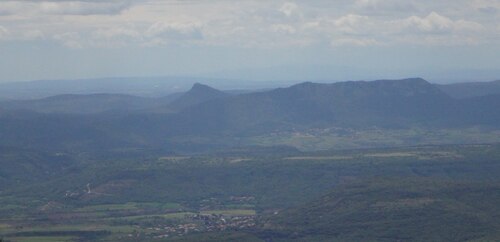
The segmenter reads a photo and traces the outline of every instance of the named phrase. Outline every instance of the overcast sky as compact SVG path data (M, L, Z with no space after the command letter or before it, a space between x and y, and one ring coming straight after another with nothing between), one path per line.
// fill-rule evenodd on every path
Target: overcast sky
M20 1L0 0L0 82L42 79L65 79L124 76L199 76L262 80L346 80L411 77L420 76L435 82L500 79L500 0L310 0L304 1L258 0L84 0Z

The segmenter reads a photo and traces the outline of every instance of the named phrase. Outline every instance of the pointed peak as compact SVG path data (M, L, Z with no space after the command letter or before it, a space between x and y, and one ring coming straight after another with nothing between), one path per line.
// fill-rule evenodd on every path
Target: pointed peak
M195 83L194 83L191 89L192 90L216 90L216 89L204 84L198 83L199 82Z
M224 92L209 86L204 84L199 83L195 83L192 87L188 92L185 93L188 95L220 95L225 94Z

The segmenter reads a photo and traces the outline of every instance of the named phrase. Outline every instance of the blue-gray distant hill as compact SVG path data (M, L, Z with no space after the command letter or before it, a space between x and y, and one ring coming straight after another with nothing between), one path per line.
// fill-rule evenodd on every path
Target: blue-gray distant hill
M177 98L170 102L168 106L172 109L177 110L181 110L193 106L215 99L229 96L229 94L206 85L198 83L195 83L191 89L187 92L182 94Z
M119 94L124 94L145 97L161 97L176 93L187 91L193 83L203 83L219 87L225 90L245 90L274 88L284 85L283 82L269 81L270 82L249 81L192 77L178 77L166 76L164 77L125 77L103 78L87 79L65 80L42 80L22 82L16 82L0 83L0 100L11 99L11 100L32 99L36 99L65 94L80 94L85 95L98 93Z
M179 114L175 116L173 122L183 126L180 130L193 133L206 132L214 133L231 130L235 132L254 133L309 127L327 127L335 126L357 128L363 128L376 126L383 128L407 128L416 125L426 127L485 124L498 119L498 114L488 112L499 105L497 97L492 97L488 100L476 99L470 100L458 100L451 97L435 86L420 78L413 79L346 82L323 84L306 82L286 88L281 88L270 91L240 95L214 100L182 110ZM479 112L484 109L485 116L479 117L468 114Z
M385 130L411 130L456 129L482 128L496 130L500 129L500 95L494 95L466 98L453 98L438 87L420 78L411 78L400 80L355 81L327 84L306 82L289 87L258 92L230 95L205 85L195 84L191 90L170 100L148 99L126 96L62 96L34 101L35 108L12 109L5 108L0 113L0 144L7 145L59 148L84 149L123 147L168 147L174 150L178 144L185 147L194 147L198 145L238 145L233 140L264 135L299 132L306 133L310 130L344 129L353 130L379 129L382 135ZM87 110L87 112L66 112L75 109ZM122 110L118 112L103 112L105 106L107 110ZM417 136L413 142L419 145Z
M229 94L203 84L195 83L191 89L184 93L176 93L161 97L143 97L124 94L65 94L53 96L45 98L29 100L22 100L0 101L0 105L4 108L10 110L19 110L32 111L42 113L56 113L79 114L95 114L105 112L118 112L122 113L127 112L136 112L147 113L151 112L168 113L181 110L214 99L228 96Z
M110 111L136 111L165 105L176 97L174 96L169 96L161 98L151 98L141 97L123 94L64 94L40 99L12 101L4 101L0 103L3 107L12 110L26 110L44 113L62 113L89 114Z
M482 96L500 94L500 80L495 81L487 82L475 82L461 83L445 84L435 85L449 95L456 98L465 98Z

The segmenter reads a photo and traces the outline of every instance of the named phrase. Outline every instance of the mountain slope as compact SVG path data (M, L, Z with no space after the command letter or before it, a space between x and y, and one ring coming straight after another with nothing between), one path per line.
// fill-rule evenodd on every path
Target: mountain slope
M463 124L468 125L473 125L479 123L485 124L493 126L500 124L500 94L492 94L494 95L489 95L467 98L459 99L457 107L459 108L460 114L459 118Z
M172 109L177 110L181 110L186 108L192 106L211 100L228 96L229 94L226 93L205 85L199 83L195 83L190 90L171 102L168 106Z
M246 94L213 100L184 110L176 117L178 123L184 124L183 130L191 129L195 132L200 132L204 129L213 132L232 130L240 131L247 130L282 128L288 129L293 127L336 126L364 127L368 126L407 127L415 124L430 123L443 117L443 113L449 106L453 105L453 100L431 84L422 79L391 80L384 80L369 82L345 82L329 84L304 83L285 88L281 88L266 92Z
M163 99L147 98L121 94L90 94L86 95L72 94L64 94L35 100L9 101L1 103L4 107L12 110L19 109L34 111L44 113L66 113L85 114L98 113L108 111L131 111L157 107L165 104Z
M16 148L0 146L0 165L3 169L0 169L0 190L2 190L17 185L26 184L26 185L36 181L41 181L48 178L57 176L66 171L72 165L73 159L64 154L50 154L43 152Z
M496 94L500 94L500 80L496 80L498 81L484 82L457 83L452 84L448 84L436 85L436 86L449 95L456 98L465 98L483 96Z

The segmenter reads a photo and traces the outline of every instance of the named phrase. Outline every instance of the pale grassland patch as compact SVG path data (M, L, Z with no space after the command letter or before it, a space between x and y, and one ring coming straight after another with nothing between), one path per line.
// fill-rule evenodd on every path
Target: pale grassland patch
M399 157L412 157L417 155L417 154L409 152L395 152L391 153L378 153L366 154L363 156L368 157L378 157L382 158Z
M255 210L245 209L232 209L230 210L213 210L201 211L201 214L214 214L231 215L235 216L239 215L244 216L252 216L256 214Z
M298 156L294 157L289 157L283 158L286 160L341 160L352 159L355 157L351 156Z

